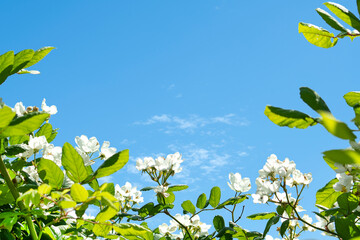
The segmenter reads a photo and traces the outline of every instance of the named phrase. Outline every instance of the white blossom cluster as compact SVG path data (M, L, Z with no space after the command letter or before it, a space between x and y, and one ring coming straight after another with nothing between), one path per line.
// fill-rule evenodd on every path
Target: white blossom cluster
M26 108L25 107L22 102L18 102L18 104L17 102L12 110L16 113L16 114L19 118L20 117L27 114L28 113L32 112L36 112L39 110L38 108L34 106L35 107L30 106ZM44 98L41 105L42 112L47 113L51 115L53 115L57 113L57 108L55 105L49 106L47 106L46 101L46 99Z
M151 157L146 157L142 160L143 159L137 159L136 166L136 168L140 171L157 171L161 173L170 172L178 173L182 171L182 169L180 165L183 161L179 152L176 153L167 155L166 159L163 157L159 157L155 159Z
M273 194L279 191L281 184L290 186L291 187L299 185L308 185L312 180L312 174L310 173L304 174L297 170L294 161L290 161L287 157L284 161L279 161L276 155L272 154L267 160L266 164L264 166L259 172L259 176L256 180L257 189L255 194L252 194L254 204L255 203L266 203Z
M170 226L165 223L164 223L158 227L160 234L159 238L165 236L167 236L173 239L183 239L185 234L185 230L181 228L181 225L182 225L188 229L190 233L191 234L196 238L203 236L207 236L208 235L208 231L211 227L211 225L208 225L204 223L200 222L200 218L197 214L191 217L188 215L186 215L177 214L173 217L177 220L170 220ZM174 234L177 230L181 230L178 234ZM178 222L182 223L180 225Z
M154 181L160 185L156 187L155 186L154 191L158 194L162 194L165 198L169 196L169 193L167 193L168 187L167 179L171 176L182 171L180 165L183 161L181 154L177 151L176 153L167 155L167 158L159 157L155 159L151 157L146 157L143 159L137 159L136 164L136 168L143 173L147 173L153 181Z
M101 149L98 140L94 137L88 138L87 136L83 135L79 136L76 136L75 141L77 145L76 147L75 147L78 153L80 154L84 161L85 166L87 166L91 165L96 162L93 161L95 160L90 159L91 157L94 153L99 151L99 158L106 160L116 153L116 148L112 147L110 147L110 142L108 141L104 141L101 147Z
M115 186L115 192L114 196L118 199L121 204L123 211L126 211L133 207L133 205L138 204L145 201L144 200L142 196L141 198L142 193L141 191L137 191L136 187L132 187L132 184L128 182L127 181L125 185L121 187L117 184Z

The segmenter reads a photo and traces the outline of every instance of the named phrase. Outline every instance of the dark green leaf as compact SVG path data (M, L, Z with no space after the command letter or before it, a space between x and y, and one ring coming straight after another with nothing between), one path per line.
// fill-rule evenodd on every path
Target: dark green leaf
M195 214L196 209L195 208L195 207L191 201L189 200L184 201L181 205L181 206L184 210L193 214Z
M336 218L335 221L335 228L337 233L341 239L349 239L351 238L349 226L350 225L350 221L345 218Z
M323 99L314 91L311 89L307 87L301 87L300 90L300 96L303 101L316 112L325 111L330 112L330 110Z
M196 207L200 209L206 208L205 207L207 201L206 194L204 193L202 193L198 198L197 200Z
M317 12L327 24L333 28L342 32L347 32L347 29L344 27L334 18L328 13L322 9L318 8L316 10Z
M5 154L8 156L14 156L20 153L22 153L26 151L26 149L25 149L20 145L12 145L5 148Z
M253 214L247 217L248 219L255 220L260 220L269 219L277 215L275 212L272 212L268 213L261 213Z
M352 27L360 31L360 20L351 12L343 6L339 4L331 2L327 2L323 4L338 17L346 23Z
M278 224L276 223L278 222L280 218L279 216L275 216L271 218L270 218L267 223L263 233L263 236L266 236L270 229L272 225Z
M347 215L351 213L352 211L353 210L357 208L359 204L359 200L357 196L351 193L342 193L337 199L337 203L338 203L340 208L344 210L347 214Z
M335 178L329 182L322 188L317 191L316 196L316 205L318 205L322 206L326 208L332 208L334 204L337 200L338 196L341 195L341 192L337 192L333 189L333 185L337 182L338 182L338 179Z
M285 220L281 225L280 229L280 233L281 237L283 237L286 231L289 226L290 220L288 219L289 220Z
M141 217L145 217L149 215L153 215L158 214L153 212L154 207L154 203L153 202L149 202L151 203L148 203L143 206L139 209L138 213Z
M295 127L297 128L304 129L310 126L316 125L316 121L311 117L304 113L294 110L289 110L275 107L271 106L266 106L264 114L274 123L280 126L286 126L291 128Z
M239 204L240 203L249 198L245 195L241 195L236 197L235 197L227 199L227 200L217 206L216 208L219 209L223 208L224 206L231 205Z
M210 193L209 202L210 205L215 208L219 204L221 196L221 191L219 187L216 186L212 188Z
M41 159L38 165L38 172L40 177L43 181L51 186L56 189L61 189L64 179L64 174L60 167L56 165L53 161L46 159Z
M224 228L225 226L225 222L222 216L218 215L216 215L213 219L213 224L216 231L218 232Z
M93 175L95 178L99 178L111 175L119 170L128 162L129 158L129 152L128 150L124 150L122 151L117 153L112 156L108 159L97 169Z
M88 175L87 172L84 162L82 158L77 151L73 148L71 144L67 143L65 143L62 149L62 165L65 169L67 173L67 175L71 180L75 182L80 183L86 179Z
M175 200L175 196L173 192L169 192L169 197L168 195L165 199L165 196L163 194L159 193L157 195L157 200L159 204L162 204L167 205L172 204Z

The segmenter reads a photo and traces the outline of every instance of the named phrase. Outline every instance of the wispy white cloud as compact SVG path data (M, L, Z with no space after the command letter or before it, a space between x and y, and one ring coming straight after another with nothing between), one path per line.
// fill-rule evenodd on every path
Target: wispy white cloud
M174 116L167 114L160 115L155 115L144 121L138 121L133 124L140 125L150 125L160 123L166 124L164 132L167 133L171 133L177 129L184 130L188 132L192 132L196 129L211 125L220 124L236 126L245 126L249 125L249 121L244 118L239 117L234 114L228 114L223 116L219 116L207 118L204 118L197 115L191 115L185 118L183 117Z

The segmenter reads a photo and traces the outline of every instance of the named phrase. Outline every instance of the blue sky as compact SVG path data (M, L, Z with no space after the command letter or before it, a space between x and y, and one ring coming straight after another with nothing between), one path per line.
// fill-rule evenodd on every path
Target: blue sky
M326 101L336 117L348 122L354 115L341 96L348 92L358 90L357 62L358 40L343 39L332 49L322 49L309 44L297 31L297 24L301 21L311 23L328 28L314 10L322 5L322 1L217 1L213 0L185 1L55 1L23 1L1 3L0 8L3 36L0 40L1 51L41 48L46 45L58 48L32 69L41 70L41 76L12 76L2 86L2 97L7 105L12 106L20 100L26 105L40 105L44 96L50 105L55 104L60 112L51 119L53 126L61 129L55 143L60 146L67 141L74 144L74 138L83 134L97 137L100 141L109 140L116 149L130 149L131 158L128 165L110 180L120 184L130 181L141 188L151 183L134 171L134 162L138 157L164 155L180 151L185 159L183 172L172 183L189 183L190 189L177 198L179 206L182 200L190 199L196 202L196 197L203 192L208 194L212 186L218 185L224 189L224 199L233 195L226 184L229 172L240 172L243 176L250 177L255 191L255 177L269 155L275 152L281 160L287 157L296 162L299 170L313 173L314 180L307 192L302 204L308 211L315 211L314 202L315 192L335 176L322 159L321 152L329 149L348 147L346 142L334 138L319 126L304 130L281 128L270 122L263 113L265 106L269 104L286 108L294 108L318 116L299 99L299 87L307 86L316 90ZM260 210L271 211L272 207L256 208L249 200L245 216ZM262 231L264 226L253 229L254 224L244 218L239 223L246 228ZM355 2L339 1L356 13ZM154 224L169 220L165 219L154 220Z

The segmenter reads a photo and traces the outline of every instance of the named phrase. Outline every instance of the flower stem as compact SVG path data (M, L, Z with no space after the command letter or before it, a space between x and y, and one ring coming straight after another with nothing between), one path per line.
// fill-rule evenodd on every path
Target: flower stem
M6 167L0 155L0 172L7 184L13 197L14 197L15 201L15 203L20 196L20 195L13 183L8 172ZM38 237L35 228L34 224L30 216L25 216L25 219L27 223L28 227L30 231L30 234L33 240L38 240ZM29 210L27 208L21 200L20 202L19 200L18 205L21 210L21 211L25 211Z

